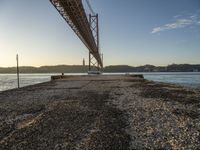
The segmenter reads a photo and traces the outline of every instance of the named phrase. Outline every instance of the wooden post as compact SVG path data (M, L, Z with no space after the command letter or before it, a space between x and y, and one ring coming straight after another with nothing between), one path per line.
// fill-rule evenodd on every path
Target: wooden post
M89 71L91 71L91 53L89 51Z
M103 65L103 58L104 60L103 56L103 52L102 55L102 70L104 66L103 67L104 63Z
M18 88L20 88L19 79L19 65L18 54L16 55L17 65L17 78Z

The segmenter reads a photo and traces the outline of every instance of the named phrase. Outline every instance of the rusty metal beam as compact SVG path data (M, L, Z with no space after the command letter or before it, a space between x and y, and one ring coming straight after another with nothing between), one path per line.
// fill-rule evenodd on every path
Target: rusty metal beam
M50 1L55 7L61 15L70 26L80 39L85 45L88 49L89 51L94 57L97 61L100 66L103 67L103 65L101 57L99 51L99 43L96 43L96 39L93 35L93 33L91 29L91 26L87 18L83 5L81 0L50 0Z

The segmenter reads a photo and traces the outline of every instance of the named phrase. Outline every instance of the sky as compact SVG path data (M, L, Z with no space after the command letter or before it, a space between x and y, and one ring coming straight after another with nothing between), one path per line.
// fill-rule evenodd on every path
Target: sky
M163 66L175 63L178 64L186 63L193 64L200 64L200 0L90 0L91 5L96 13L99 13L100 18L100 45L101 51L104 55L104 65L127 65L136 66L148 64L159 66ZM56 65L64 64L71 65L81 65L84 57L88 64L88 50L75 34L48 0L0 0L0 67L8 67L16 65L16 54L19 54L20 66L33 66ZM84 0L83 1L87 13L89 13Z

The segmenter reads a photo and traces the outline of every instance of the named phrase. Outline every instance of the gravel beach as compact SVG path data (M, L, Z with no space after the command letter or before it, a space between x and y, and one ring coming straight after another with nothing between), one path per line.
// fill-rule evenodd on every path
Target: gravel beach
M5 91L0 93L0 149L25 149L23 150L32 149L88 149L123 149L162 149L200 149L200 90L178 86L171 84L160 83L146 80L135 76L70 76L66 78L13 90Z

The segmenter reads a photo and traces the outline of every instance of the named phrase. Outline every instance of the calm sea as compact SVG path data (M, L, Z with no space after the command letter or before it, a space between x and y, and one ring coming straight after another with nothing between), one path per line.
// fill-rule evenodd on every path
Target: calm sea
M132 73L135 74L143 74L145 78L146 79L154 81L170 83L178 84L181 85L196 88L200 88L200 72L175 73L171 73L167 72L169 73ZM50 77L53 75L59 75L57 74L20 74L20 85L21 87L35 84L45 82L50 81ZM16 74L0 74L0 91L2 91L15 88L17 87L17 83ZM87 75L85 74L65 74L68 75ZM119 73L117 74L121 74L123 73Z

